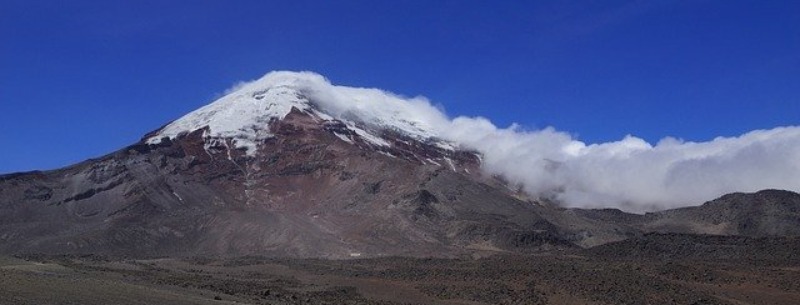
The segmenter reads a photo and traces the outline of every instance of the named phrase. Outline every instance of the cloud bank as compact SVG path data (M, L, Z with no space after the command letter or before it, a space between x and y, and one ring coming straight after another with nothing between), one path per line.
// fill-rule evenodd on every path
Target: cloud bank
M634 136L628 136L618 141L588 145L552 128L535 131L521 131L514 127L499 129L486 119L459 117L452 120L453 127L446 137L484 153L484 168L490 172L503 175L511 181L521 184L527 193L556 199L566 206L590 208L612 207L632 212L641 212L699 204L730 192L750 192L768 188L800 191L800 127L782 127L769 130L756 130L737 137L725 138L721 137L707 142L685 142L671 138L665 138L654 145Z
M279 77L292 79L291 83L318 104L326 113L341 119L358 118L366 122L395 128L423 136L434 136L454 142L465 148L477 150L483 155L483 167L489 173L502 175L531 195L554 199L569 207L599 208L610 207L632 212L641 212L700 204L729 192L749 192L770 188L800 191L800 126L780 127L768 130L757 130L735 137L721 137L705 142L685 142L668 136L654 145L632 135L614 142L588 144L552 127L534 131L524 130L515 125L505 128L497 127L488 119L480 117L452 117L423 97L406 98L383 90L336 86L320 75L309 72L272 72L263 78L238 88L257 88L267 79Z

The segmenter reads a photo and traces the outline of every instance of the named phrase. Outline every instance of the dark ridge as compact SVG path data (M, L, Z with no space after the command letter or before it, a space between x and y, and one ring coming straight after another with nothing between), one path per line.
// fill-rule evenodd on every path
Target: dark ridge
M26 199L31 199L41 201L46 201L52 198L53 190L45 186L37 185L38 186L33 186L25 190L24 195Z
M433 203L439 203L439 201L437 197L429 191L423 189L416 193L413 200L412 201L417 204L422 205L427 205Z
M364 188L364 192L368 194L376 194L380 192L383 181L382 180L374 183L365 183Z
M782 200L796 198L800 198L800 193L795 192L787 190L773 189L765 189L753 193L737 192L726 194L716 199L712 200L706 203L713 202L723 200L742 199L740 198L752 197L770 199L777 199Z
M754 194L761 196L769 197L786 198L796 198L800 197L800 193L795 192L787 190L773 189L766 189L757 192Z
M43 172L39 170L32 170L34 171L18 172L11 173L5 174L0 174L0 181L4 181L14 179L21 178L27 176L38 177L42 177Z
M752 263L753 262L795 262L791 265L800 264L800 237L759 237L710 235L669 233L648 233L643 235L586 249L583 253L590 256L614 259L649 260L653 259L680 260L737 261Z

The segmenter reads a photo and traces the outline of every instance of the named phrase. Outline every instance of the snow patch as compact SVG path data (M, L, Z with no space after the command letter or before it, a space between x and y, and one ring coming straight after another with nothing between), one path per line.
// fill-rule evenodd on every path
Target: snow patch
M444 157L445 161L449 164L450 168L455 172L457 172L457 170L453 162L450 158Z
M383 151L378 151L379 153L387 156L392 158L396 158L398 157L390 153Z
M334 135L338 137L340 139L348 143L352 144L354 143L350 138L345 135L344 135L334 132Z
M438 166L442 166L441 164L429 158L426 158L427 161L434 165Z
M385 140L366 131L354 125L348 125L348 128L356 133L360 137L369 143L379 146L388 147L392 145Z

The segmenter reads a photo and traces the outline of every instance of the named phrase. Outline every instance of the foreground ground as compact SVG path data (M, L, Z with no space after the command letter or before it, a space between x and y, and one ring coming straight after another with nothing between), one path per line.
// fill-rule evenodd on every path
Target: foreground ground
M795 259L794 246L766 247L746 241L734 242L749 245L745 250L757 256L736 253L744 248L724 242L688 242L681 237L684 247L663 248L663 244L646 240L586 251L562 251L525 255L496 255L486 258L440 259L386 258L333 261L329 260L298 260L259 258L215 259L115 259L90 256L33 256L0 258L0 304L483 304L800 304L800 261ZM685 249L695 249L687 255Z

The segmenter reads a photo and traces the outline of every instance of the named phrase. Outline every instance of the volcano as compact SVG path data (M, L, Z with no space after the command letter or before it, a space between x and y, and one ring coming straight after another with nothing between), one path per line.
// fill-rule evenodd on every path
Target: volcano
M530 196L500 175L484 172L480 153L443 138L434 121L446 118L427 117L379 90L334 86L321 76L306 72L273 72L144 136L139 142L102 157L56 170L0 175L0 253L104 254L141 257L160 256L235 256L250 255L331 258L398 256L453 257L486 253L522 253L596 246L653 232L737 235L794 235L799 232L798 193L773 191L724 197L700 207L640 215L614 210L565 209L545 198ZM781 219L779 227L769 227L767 219Z

